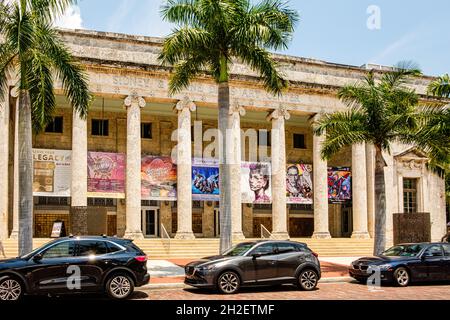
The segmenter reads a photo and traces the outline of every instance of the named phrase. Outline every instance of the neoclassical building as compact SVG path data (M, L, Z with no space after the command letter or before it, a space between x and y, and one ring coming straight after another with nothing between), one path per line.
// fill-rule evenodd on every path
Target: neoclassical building
M33 136L34 162L34 237L50 237L54 221L63 221L68 232L84 227L91 233L136 237L214 238L220 235L220 222L216 169L214 160L204 158L214 139L210 129L217 128L217 85L207 76L199 77L185 90L174 96L168 94L170 68L162 66L157 59L164 39L82 30L65 30L60 32L67 44L84 65L89 76L90 88L95 96L87 119L81 119L74 113L59 89L54 122L43 132ZM342 151L327 163L320 158L320 148L323 137L313 135L311 125L321 114L346 109L335 95L340 87L362 79L370 66L357 67L283 55L274 55L291 84L288 91L278 98L266 92L258 80L258 74L236 61L231 70L231 91L233 128L231 134L237 146L232 155L240 164L234 167L231 178L234 186L231 196L233 234L237 238L261 237L261 232L269 232L274 236L329 238L334 237L368 238L373 236L374 222L374 149L368 145L356 145ZM392 242L395 213L429 212L432 240L439 240L446 230L444 181L426 168L426 158L418 149L397 145L386 155L386 177L387 237ZM11 78L10 90L0 108L0 238L16 237L18 229L17 136L16 99ZM409 84L425 99L426 86L432 78L424 76ZM284 169L262 174L260 168L271 162ZM83 221L73 221L73 213L88 209ZM176 155L176 166L168 160ZM382 67L378 67L377 73L383 73Z

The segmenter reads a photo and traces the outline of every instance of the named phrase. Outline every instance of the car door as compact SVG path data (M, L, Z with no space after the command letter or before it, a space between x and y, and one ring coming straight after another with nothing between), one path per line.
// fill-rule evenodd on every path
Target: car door
M296 245L289 243L278 243L277 246L278 253L277 258L277 277L281 279L286 279L286 280L295 278L295 273L297 269L300 264L305 261L305 257L306 253L298 251Z
M445 270L446 280L450 280L450 243L448 244L444 244L442 245L444 253L444 268Z
M71 262L74 258L75 246L75 242L70 240L57 243L56 244L45 249L44 251L40 252L42 259L38 260L30 259L30 264L29 271L26 276L31 280L32 290L51 293L59 292L64 292L68 290L67 283L70 274L67 273L68 267Z
M108 268L110 260L108 256L108 248L105 241L99 240L82 239L77 241L75 258L72 264L72 266L79 268L80 289L84 291L94 291L100 288L103 274Z
M276 243L263 243L255 248L250 252L250 256L253 256L253 264L255 269L256 277L256 282L264 282L274 280L277 278L277 260Z
M426 249L423 255L423 258L427 268L428 280L444 280L446 277L446 272L445 268L443 250L441 245L437 244L436 245L432 245Z

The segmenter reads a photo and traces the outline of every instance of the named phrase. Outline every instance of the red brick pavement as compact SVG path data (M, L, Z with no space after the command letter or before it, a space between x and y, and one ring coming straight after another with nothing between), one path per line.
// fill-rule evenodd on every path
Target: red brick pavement
M450 283L439 284L415 285L404 288L385 286L381 287L379 291L370 291L367 286L355 283L321 283L317 289L311 292L299 291L293 286L286 285L278 287L269 287L243 288L240 293L233 295L221 295L211 291L198 289L194 288L190 289L146 289L138 288L132 299L169 300L450 300Z

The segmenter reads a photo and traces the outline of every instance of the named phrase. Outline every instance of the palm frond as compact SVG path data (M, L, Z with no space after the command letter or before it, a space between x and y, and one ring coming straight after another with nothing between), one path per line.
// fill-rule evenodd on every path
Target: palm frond
M422 73L418 65L413 62L409 61L398 62L393 68L393 71L389 71L384 73L381 80L382 86L389 90L389 89L398 87L407 82L408 79L421 75Z
M186 88L189 84L192 79L196 76L203 71L207 69L207 61L202 56L196 55L198 56L191 57L190 59L181 61L175 64L174 68L174 72L171 76L169 84L169 94L172 95Z
M63 15L68 7L77 3L77 0L26 0L27 8L32 13L37 16L38 19L43 19L47 22L51 22Z
M434 95L434 96L446 98L450 98L450 75L446 74L440 77L439 77L430 83L428 87L428 94Z
M200 25L203 17L201 12L196 5L197 0L167 0L161 7L160 12L163 19L167 21L179 24L184 26L188 25L192 26L196 26Z

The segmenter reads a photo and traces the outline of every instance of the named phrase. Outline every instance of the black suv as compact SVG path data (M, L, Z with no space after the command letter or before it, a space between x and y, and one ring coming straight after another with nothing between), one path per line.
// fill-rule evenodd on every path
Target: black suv
M147 257L144 252L129 240L112 237L68 237L55 240L23 256L12 259L0 261L0 300L18 300L25 294L58 294L73 293L106 292L112 299L125 299L133 293L135 287L143 286L149 282L150 278L146 267Z
M305 243L301 243L289 241L266 241L242 242L219 256L206 257L201 260L190 263L185 266L185 283L192 286L207 288L216 288L222 293L229 294L236 293L241 286L256 285L269 285L289 283L296 284L301 290L312 290L316 287L321 275L320 270L320 264L316 253L310 250Z

